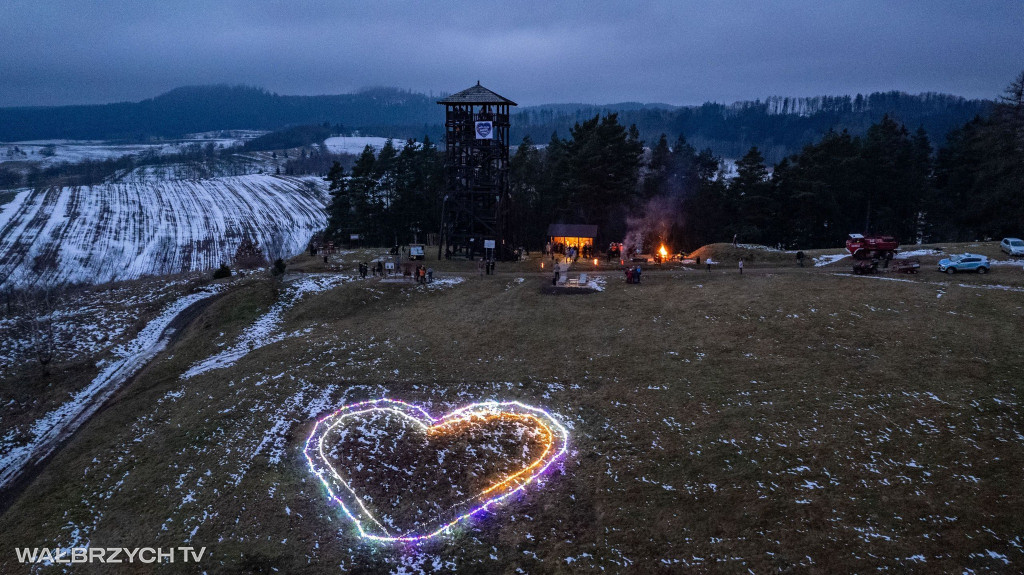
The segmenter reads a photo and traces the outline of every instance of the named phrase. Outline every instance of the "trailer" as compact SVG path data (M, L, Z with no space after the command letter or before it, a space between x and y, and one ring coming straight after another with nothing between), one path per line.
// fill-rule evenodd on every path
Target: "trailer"
M890 266L890 270L894 272L916 274L920 268L920 261L917 259L899 259L897 260L893 260Z

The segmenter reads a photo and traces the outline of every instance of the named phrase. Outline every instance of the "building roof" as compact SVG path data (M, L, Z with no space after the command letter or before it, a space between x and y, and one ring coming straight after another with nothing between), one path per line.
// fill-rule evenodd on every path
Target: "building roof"
M550 224L548 228L548 237L572 237L595 238L597 234L598 226L594 225L574 224Z
M503 97L480 85L479 80L476 85L436 102L439 104L503 104L513 106L517 105L515 102Z

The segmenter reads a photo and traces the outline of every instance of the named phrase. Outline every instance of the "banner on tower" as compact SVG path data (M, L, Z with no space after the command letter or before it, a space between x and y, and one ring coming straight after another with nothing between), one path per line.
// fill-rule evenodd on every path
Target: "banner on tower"
M476 139L493 139L493 125L492 121L477 121L475 124Z

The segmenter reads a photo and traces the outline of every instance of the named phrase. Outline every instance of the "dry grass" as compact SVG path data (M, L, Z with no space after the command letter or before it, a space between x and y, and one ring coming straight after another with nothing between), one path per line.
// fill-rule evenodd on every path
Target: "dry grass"
M0 436L13 434L15 444L23 444L28 438L28 429L35 420L58 407L72 395L86 387L99 372L98 362L109 361L116 356L117 347L132 340L145 325L160 313L165 306L179 297L201 281L197 273L91 286L81 286L58 293L51 311L56 334L54 338L56 351L53 361L42 367L30 352L10 353L10 349L17 349L19 340L28 340L29 334L18 330L18 321L30 317L28 310L15 308L11 316L4 316L0 322L0 336L3 340L4 359L10 359L10 365L0 365Z
M475 277L471 262L447 262L437 276L463 274L465 282L443 290L359 280L305 299L285 313L282 331L296 335L254 350L234 365L184 382L177 375L225 343L270 306L273 282L255 283L220 299L107 410L94 419L0 520L3 572L16 572L11 546L70 544L74 538L104 546L206 545L211 554L202 566L210 572L290 572L407 570L478 572L672 572L687 571L752 572L975 571L1018 572L1023 562L1020 475L1024 457L1021 423L1022 293L964 287L922 274L908 283L835 276L830 269L759 268L741 277L731 268L710 273L678 269L647 272L642 285L625 285L612 270L605 291L571 298L542 294L547 277L535 260L499 267L499 276ZM437 414L479 399L521 400L554 411L570 429L571 455L542 487L434 543L399 549L360 542L310 474L300 451L315 417L347 402L386 396L423 404Z

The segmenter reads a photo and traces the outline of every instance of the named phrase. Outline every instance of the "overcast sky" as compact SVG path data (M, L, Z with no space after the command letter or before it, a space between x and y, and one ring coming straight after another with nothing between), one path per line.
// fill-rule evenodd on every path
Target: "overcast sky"
M803 0L701 2L696 0L547 2L460 0L407 2L173 0L0 0L0 106L138 101L183 85L223 83L256 85L281 94L338 94L373 86L393 86L423 92L454 92L479 82L522 105L562 102L609 103L629 101L693 104L763 98L770 95L803 96L897 90L914 93L931 91L985 98L996 97L1024 68L1024 1L1020 0Z

